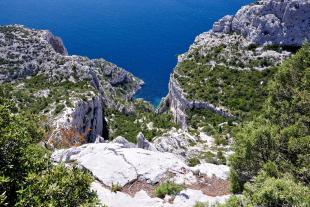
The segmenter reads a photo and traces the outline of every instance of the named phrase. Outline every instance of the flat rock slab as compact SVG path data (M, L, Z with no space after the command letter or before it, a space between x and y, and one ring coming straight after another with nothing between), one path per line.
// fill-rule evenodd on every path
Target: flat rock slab
M122 148L122 145L113 143L101 143L99 144L89 144L76 148L72 148L65 150L60 150L53 153L52 158L55 162L67 162L65 163L75 162L87 169L102 183L107 186L112 186L112 183L116 184L118 183L121 187L138 179L138 178L146 181L152 184L157 183L169 173L176 174L183 174L190 171L190 168L180 159L170 153L155 152L137 148Z
M207 183L208 179L221 182L225 184L227 180L229 169L226 165L202 164L195 167L191 167L187 166L184 160L176 155L171 153L157 151L153 151L137 148L126 148L123 144L115 143L98 143L96 144L88 144L68 149L57 150L52 155L52 160L58 163L63 162L69 165L76 164L90 171L96 180L92 185L92 189L96 192L101 202L111 207L191 207L195 205L196 201L212 203L225 201L229 197L228 192L222 189L220 185L216 184L212 186L212 183ZM154 198L149 196L154 196L154 187L165 180L171 180L180 184L185 184L186 189L181 192L174 198L172 203L165 202L166 199ZM125 190L121 192L112 193L110 189L113 184L117 184ZM207 194L208 190L214 190L215 194ZM130 188L126 192L126 186Z

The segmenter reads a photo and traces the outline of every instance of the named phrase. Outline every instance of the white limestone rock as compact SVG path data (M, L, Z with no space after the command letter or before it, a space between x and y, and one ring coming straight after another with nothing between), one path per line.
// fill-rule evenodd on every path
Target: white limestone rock
M174 128L166 133L158 137L154 138L153 143L157 150L163 152L169 152L179 156L180 157L184 158L188 156L189 156L189 152L190 144L194 143L198 140L196 138L192 136L188 133L184 131L177 132Z
M310 0L260 0L255 3L243 7L233 16L226 16L214 24L213 28L213 32L217 32L230 33L234 32L241 33L248 41L262 45L263 44L268 43L284 45L293 45L291 46L301 45L306 40L310 40Z
M57 143L62 141L64 131L73 131L76 133L76 137L80 135L84 137L86 142L95 142L98 135L102 135L104 127L103 119L103 115L102 96L95 96L87 101L78 100L74 101L74 106L70 108L66 107L63 112L56 116L52 122L52 128L54 129L52 133L49 138L49 142L57 145Z
M157 150L153 144L147 140L145 138L143 134L143 133L140 132L137 136L137 147L143 149L153 151L157 151Z
M195 41L187 52L178 57L178 64L186 60L195 60L195 56L202 57L208 57L209 61L205 64L213 68L217 65L222 66L227 66L232 69L245 70L253 69L260 70L279 65L283 60L291 55L289 51L285 51L286 47L281 51L273 51L269 48L264 46L271 45L294 46L301 46L305 40L310 40L310 0L260 0L243 7L233 16L226 16L214 23L213 29L208 32L203 33L196 37ZM162 113L168 110L171 110L175 122L179 124L183 129L187 129L187 119L186 110L206 108L225 117L230 116L229 109L217 107L206 101L202 102L198 100L189 100L175 77L179 75L175 69L170 77L168 94L162 101L158 112Z
M120 144L125 148L135 148L136 146L136 145L130 142L125 138L121 136L119 136L112 140L112 143L116 143Z
M211 206L218 203L223 203L227 200L229 199L230 195L219 196L215 197L208 196L202 193L202 191L198 190L186 189L182 191L176 197L174 201L172 206L175 207L190 207L194 206L196 202L208 203L209 205L210 206Z
M229 178L229 174L230 170L228 166L226 165L217 165L209 163L203 163L191 168L195 173L196 174L207 175L208 177L212 177L214 176L221 179L226 180Z
M123 148L124 145L112 143L101 143L97 144L87 144L77 148L55 151L52 156L54 161L59 162L59 161L70 162L74 161L88 170L101 182L107 186L112 186L112 183L118 183L121 187L139 178L153 184L159 182L169 172L177 174L179 173L183 173L190 170L188 166L181 160L174 155L169 153L165 153L146 150L138 148ZM70 156L72 151L74 152L72 156Z

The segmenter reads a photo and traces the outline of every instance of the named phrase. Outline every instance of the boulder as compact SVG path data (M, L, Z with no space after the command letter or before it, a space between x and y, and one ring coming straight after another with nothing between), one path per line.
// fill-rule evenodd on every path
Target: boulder
M125 138L121 136L119 136L115 138L112 142L113 143L117 143L123 145L124 148L135 148L136 146L136 145L130 142Z
M145 138L143 134L143 133L140 132L137 136L137 147L143 149L153 151L157 151L157 150L152 143L151 143L147 140Z
M191 168L194 173L195 171L195 174L201 174L209 176L207 177L212 177L214 176L221 179L226 180L228 179L230 170L229 171L229 167L226 165L217 165L209 163L203 163Z

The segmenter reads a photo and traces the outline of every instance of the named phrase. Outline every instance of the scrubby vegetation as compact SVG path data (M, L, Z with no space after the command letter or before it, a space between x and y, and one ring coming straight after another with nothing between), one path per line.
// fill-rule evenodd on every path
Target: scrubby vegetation
M37 143L42 139L43 133L39 128L37 118L24 112L20 111L16 114L18 108L11 102L1 97L0 100L0 206L7 206L96 206L97 200L95 193L90 190L90 185L93 179L89 174L74 167L70 169L60 165L56 166L51 164L49 151Z
M107 110L106 113L109 121L108 124L111 131L110 134L110 139L114 139L118 136L122 136L126 138L131 142L136 143L136 137L140 131L142 132L146 138L150 140L156 136L161 134L165 132L173 127L179 127L172 122L172 116L169 114L156 114L152 106L148 103L142 100L135 100L135 112L127 114L122 113L115 110Z
M111 190L111 192L117 193L116 192L121 190L122 189L120 185L117 183L116 184L112 183Z
M195 100L206 101L215 105L216 106L222 106L228 109L232 113L237 116L242 117L248 114L249 112L254 113L260 110L267 96L267 83L277 69L272 68L261 71L255 70L241 70L233 69L218 65L213 68L210 66L199 64L193 61L184 61L177 66L175 77L184 90L190 100Z
M68 81L59 82L55 81L51 82L46 77L41 75L37 75L23 81L18 81L15 83L7 83L0 85L0 92L3 97L13 100L21 110L26 111L33 114L44 114L48 113L53 110L55 115L61 112L65 106L72 107L72 102L70 101L70 97L76 97L82 99L86 97L89 92L94 90L86 81L82 81L75 83Z
M160 198L164 198L167 195L172 195L172 196L176 195L184 189L185 188L181 185L177 184L173 182L168 181L168 182L161 183L155 190L155 195Z
M307 44L295 55L280 66L272 81L269 83L267 100L262 107L261 115L248 122L241 125L235 137L235 141L234 148L235 152L230 161L232 169L231 178L231 185L233 192L243 192L243 196L237 199L234 196L225 206L310 206L309 186L310 176L309 172L310 138L309 126L310 108L310 46Z
M190 128L190 131L195 134L199 131L202 131L215 138L215 143L218 145L225 145L229 144L230 135L231 135L233 130L240 120L236 118L226 118L222 116L212 112L210 110L206 109L192 109L187 111L188 119L188 124Z

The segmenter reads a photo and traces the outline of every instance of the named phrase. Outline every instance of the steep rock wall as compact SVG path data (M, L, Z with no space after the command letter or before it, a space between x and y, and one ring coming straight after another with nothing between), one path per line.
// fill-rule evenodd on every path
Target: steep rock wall
M179 124L180 125L182 129L187 129L187 119L186 110L191 109L208 109L216 113L228 118L230 117L234 117L233 115L228 112L223 108L219 108L208 102L190 100L186 98L184 93L182 89L174 78L172 74L170 77L169 84L169 91L167 97L164 98L158 111L160 113L162 113L167 110L170 109L174 118L174 122Z

